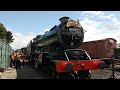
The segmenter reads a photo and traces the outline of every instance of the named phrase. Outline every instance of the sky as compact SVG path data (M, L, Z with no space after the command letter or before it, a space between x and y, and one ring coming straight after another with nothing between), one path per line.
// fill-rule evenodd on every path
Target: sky
M4 24L7 30L11 31L15 40L10 44L11 46L14 50L19 49L23 47L26 47L29 42L37 35L43 35L45 32L50 30L53 26L61 24L60 23L59 18L64 17L62 16L67 16L74 20L80 19L79 20L84 30L86 30L86 32L84 34L84 42L87 41L97 40L102 39L109 38L113 38L117 40L117 43L120 43L120 11L0 11L0 23Z

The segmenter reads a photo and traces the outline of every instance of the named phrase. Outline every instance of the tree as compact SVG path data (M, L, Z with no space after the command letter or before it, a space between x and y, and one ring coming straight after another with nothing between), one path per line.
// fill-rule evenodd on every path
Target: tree
M3 24L1 22L0 25L0 39L2 39L6 41L8 43L14 42L12 41L14 40L13 37L12 32L7 30Z
M3 24L0 23L0 39L5 39L7 29L6 31L6 29Z
M9 43L13 42L14 39L13 38L12 32L11 31L7 31L6 34L6 39L7 43Z

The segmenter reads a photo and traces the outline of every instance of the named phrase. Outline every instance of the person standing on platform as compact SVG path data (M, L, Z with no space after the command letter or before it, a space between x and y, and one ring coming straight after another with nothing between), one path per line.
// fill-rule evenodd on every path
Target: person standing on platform
M17 53L17 57L16 62L16 69L20 69L21 68L21 64L20 59L21 59L21 55L18 51Z
M22 65L24 69L25 63L26 55L22 54L21 58L22 60Z
M12 69L14 62L13 64L14 60L13 62L13 56L14 52L12 52L12 54L10 56L10 66Z

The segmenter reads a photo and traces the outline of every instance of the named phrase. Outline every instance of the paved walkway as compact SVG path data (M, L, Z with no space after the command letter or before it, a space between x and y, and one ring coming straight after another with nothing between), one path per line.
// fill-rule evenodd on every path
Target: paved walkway
M2 73L5 78L0 78L3 79L49 79L50 77L46 74L43 72L42 71L33 69L30 65L25 65L25 67L20 69L17 69L17 70L14 68L8 68Z
M7 79L15 79L17 75L16 73L16 69L14 68L8 68L3 72L3 76Z

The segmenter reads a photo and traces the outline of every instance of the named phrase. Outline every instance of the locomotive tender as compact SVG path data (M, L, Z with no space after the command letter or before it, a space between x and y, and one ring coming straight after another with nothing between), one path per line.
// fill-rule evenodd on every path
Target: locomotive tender
M60 23L57 27L56 24L51 30L44 33L46 34L42 35L39 35L35 38L32 40L30 42L27 46L27 50L29 53L30 59L32 63L33 64L34 64L36 68L41 68L47 70L52 77L57 78L72 78L77 79L86 78L90 78L91 72L90 74L90 70L101 69L103 69L105 66L104 62L100 61L99 59L95 60L91 60L90 56L88 54L85 50L79 49L77 48L82 44L84 37L84 30L80 24L78 20L77 21L73 20L68 17L63 17L59 19Z

